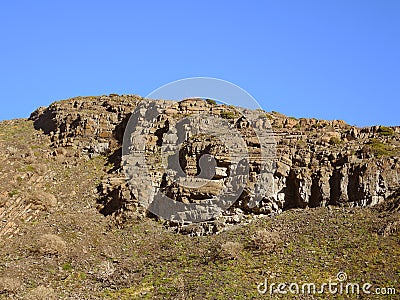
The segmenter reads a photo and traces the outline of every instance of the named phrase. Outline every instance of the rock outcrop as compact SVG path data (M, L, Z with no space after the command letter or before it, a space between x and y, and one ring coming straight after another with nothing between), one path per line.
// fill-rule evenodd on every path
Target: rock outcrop
M257 214L276 214L289 209L332 205L341 206L373 206L398 193L400 189L400 128L378 126L363 128L351 126L340 120L329 121L303 118L297 119L285 116L276 112L269 113L259 110L245 112L253 117L259 115L259 121L252 123L234 108L197 99L169 105L167 109L159 109L161 114L153 125L143 131L145 145L136 144L146 149L144 159L153 167L149 174L151 180L157 183L152 193L159 191L182 204L195 203L211 199L223 191L231 171L232 158L223 143L210 137L199 136L200 132L185 137L177 159L184 173L189 176L205 177L209 183L199 188L183 187L172 180L177 174L167 174L157 153L168 148L164 142L173 138L169 130L176 127L182 118L204 119L216 116L238 131L243 139L249 152L249 172L243 183L245 187L236 202L219 216L207 222L189 225L179 229L188 233L205 234L220 230L225 224L242 222ZM123 136L130 116L141 101L149 101L137 96L125 96L111 95L96 97L79 97L54 103L47 108L41 108L30 115L36 127L50 135L54 148L72 147L80 150L85 156L105 155L116 165L99 188L99 211L105 215L115 216L120 224L135 216L144 214L136 198L137 194L129 186L121 166ZM264 173L260 171L260 139L254 128L265 133L269 146L271 137L275 142L269 149L275 163ZM213 171L201 168L200 157L213 157ZM264 176L269 188L255 185L257 176ZM262 197L251 205L255 189ZM149 193L149 188L138 192ZM194 127L193 122L184 126ZM146 108L141 113L146 114Z
M124 129L133 110L142 98L135 95L121 95L111 94L110 96L90 97L78 97L53 103L48 108L42 107L33 112L29 118L34 121L35 129L41 129L45 133L51 135L52 147L70 147L82 149L83 153L91 157L101 154L107 154L119 144L117 143L122 143Z

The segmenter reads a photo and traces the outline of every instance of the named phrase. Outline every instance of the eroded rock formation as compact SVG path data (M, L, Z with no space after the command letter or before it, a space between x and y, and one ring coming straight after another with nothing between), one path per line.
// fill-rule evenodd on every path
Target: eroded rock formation
M259 117L258 123L251 123L233 108L201 100L191 100L168 106L154 124L144 131L147 162L154 167L150 175L158 185L155 189L182 203L192 203L212 198L224 188L224 180L229 176L231 159L224 145L210 136L206 137L196 134L185 136L177 159L185 174L189 176L201 175L210 180L208 184L198 188L181 187L178 182L170 180L178 175L168 176L156 153L167 148L164 142L173 138L168 132L177 126L190 126L194 124L179 124L179 120L193 116L199 118L213 115L224 120L240 132L249 151L249 177L245 179L247 186L234 205L209 222L189 225L181 230L203 234L217 231L227 223L240 223L257 214L276 214L288 209L333 205L340 206L368 206L378 204L400 191L400 128L378 126L363 128L351 126L340 120L329 121L303 118L297 119L285 116L276 112L269 113L259 110L246 112ZM134 193L128 185L121 167L122 140L129 117L141 101L149 101L137 96L125 96L112 95L96 97L79 97L54 103L47 108L41 108L30 115L35 122L35 127L50 135L54 147L74 147L89 157L97 155L106 155L116 166L99 188L100 193L99 210L105 215L113 215L118 222L123 222L142 212ZM253 178L260 175L258 156L259 142L254 131L255 126L276 142L273 148L275 165L265 174L270 189L263 192L256 205L249 205L254 189L266 188L250 184ZM198 162L205 153L213 158L213 170L204 170ZM267 125L264 120L268 120L272 128ZM146 108L141 113L146 114Z

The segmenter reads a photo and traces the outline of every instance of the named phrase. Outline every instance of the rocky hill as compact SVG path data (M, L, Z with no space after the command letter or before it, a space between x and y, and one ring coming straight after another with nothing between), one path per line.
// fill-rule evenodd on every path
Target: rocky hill
M205 154L215 156L217 170L205 188L181 188L157 168L160 142L168 136L168 128L184 117L200 118L206 114L220 117L239 131L250 152L249 175L243 192L233 206L207 222L183 223L158 219L142 207L131 189L121 166L124 132L132 113L137 106L150 101L134 95L111 95L95 97L79 97L57 102L33 112L29 119L0 122L0 148L2 192L0 196L0 299L235 299L257 299L265 297L257 292L257 284L267 278L275 282L328 282L342 270L353 280L372 282L375 286L399 287L400 223L399 201L400 187L400 128L379 126L358 128L337 120L333 121L288 117L276 112L246 111L264 121L257 125L249 123L237 109L198 99L192 99L176 103L157 120L157 126L146 133L146 160L155 168L151 173L154 191L161 191L180 203L189 204L215 197L225 186L229 171L230 158L226 150L217 140L192 137L184 146L179 158L185 173L194 176L199 172L198 158ZM251 205L259 164L260 139L256 139L251 125L273 137L274 165L265 173L271 188L263 192L257 205ZM330 299L330 294L320 297Z
M389 127L378 126L366 128L357 128L339 120L329 121L313 119L296 119L274 112L253 111L263 116L271 123L260 128L264 131L270 130L275 144L274 149L276 166L271 170L273 177L272 191L267 195L254 207L248 207L250 190L243 194L231 209L222 216L219 223L237 223L253 214L276 214L288 209L325 206L329 205L344 206L370 206L378 204L400 190L399 174L400 170L400 127ZM119 96L115 95L96 98L75 98L55 103L47 108L35 111L29 118L34 121L35 127L50 135L53 148L76 149L82 154L91 157L98 155L108 155L114 164L113 170L101 185L101 212L106 215L114 214L117 218L127 219L136 212L139 206L133 194L129 192L126 186L125 173L121 171L120 163L123 134L128 120L135 107L142 99L136 96ZM230 107L201 100L186 100L168 109L163 120L150 135L154 137L146 149L154 155L159 149L154 149L157 141L163 138L167 131L159 131L168 126L172 127L177 116L187 116L197 114L204 118L210 110L215 115L224 117L237 127L243 120L243 116ZM196 158L206 153L220 156L217 160L217 165L222 173L226 173L229 160L221 147L216 141L205 142L193 141L196 145L186 145L180 163L185 166L188 175L193 169L196 174ZM157 169L150 176L157 177L156 172L160 173L158 187L165 186L163 193L167 193L174 199L180 201L190 201L190 199L208 199L220 191L216 186L200 189L179 188L171 182L161 182L164 173ZM244 138L251 152L255 152L259 144L251 145L252 134L242 129L241 134ZM195 226L198 234L216 230L214 221L211 228L199 229L203 224ZM251 167L250 173L256 173L256 162ZM213 178L217 186L221 178Z

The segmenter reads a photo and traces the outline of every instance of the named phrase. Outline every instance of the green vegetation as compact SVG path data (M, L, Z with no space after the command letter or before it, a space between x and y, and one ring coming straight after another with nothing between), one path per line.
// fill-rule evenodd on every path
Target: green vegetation
M103 293L107 300L108 299L151 299L151 294L149 294L154 288L152 284L148 284L137 287L131 287L125 288L115 291L111 290L107 290Z
M19 191L15 189L13 190L9 192L8 191L8 196L11 197L12 197L18 194L19 192Z
M72 271L73 268L72 267L71 263L67 262L68 263L65 263L62 265L62 269L65 271Z
M206 102L211 105L217 105L217 102L215 100L211 99L206 99Z
M392 128L384 126L380 126L377 132L381 135L384 136L390 136L394 134L394 130Z
M305 148L307 146L307 142L304 140L300 139L296 141L296 144L298 148Z
M27 165L19 169L18 170L18 171L23 172L35 172L36 170L33 166L29 164L30 165Z
M343 142L344 141L339 138L335 137L331 137L329 141L329 144L332 145L339 145L343 143Z
M222 118L227 119L235 119L236 115L234 112L230 111L222 111L220 114Z
M172 118L176 120L178 120L182 119L187 118L193 115L193 113L179 113L171 115Z
M387 156L392 156L396 155L396 152L393 146L389 144L385 144L378 140L379 139L372 138L367 144L370 150L374 155L378 157Z

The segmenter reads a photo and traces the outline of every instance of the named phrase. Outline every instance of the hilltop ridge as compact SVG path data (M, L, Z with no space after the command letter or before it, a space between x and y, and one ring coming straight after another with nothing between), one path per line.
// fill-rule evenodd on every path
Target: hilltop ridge
M352 282L370 282L375 286L399 288L400 253L399 166L399 127L376 126L365 128L351 126L342 121L329 121L313 119L295 119L276 112L252 111L248 113L268 121L270 125L261 122L258 126L267 126L273 134L276 164L269 177L274 183L271 193L256 206L250 208L246 192L228 211L211 221L183 225L161 220L150 214L140 205L128 185L121 164L123 136L130 115L141 101L149 101L135 94L71 98L34 111L30 118L0 122L0 178L2 185L0 200L0 299L257 299L269 296L258 294L257 285L267 278L269 282L313 282L320 284L333 280L339 271L344 271ZM183 116L201 116L204 110L213 112L233 126L240 124L244 140L248 141L250 153L257 153L257 141L235 108L192 99L182 104L177 103L159 119L157 126L162 129L167 119L171 124ZM195 174L197 165L193 158L208 152L216 157L218 172L212 179L216 188L226 177L227 157L222 146L211 139L206 144L194 138L183 147L182 158L184 169L189 174ZM160 188L179 201L188 202L213 196L217 190L176 190ZM148 159L156 159L157 133L149 132ZM330 299L331 295L322 293L319 298ZM250 169L258 166L250 162ZM368 295L371 300L379 296Z

